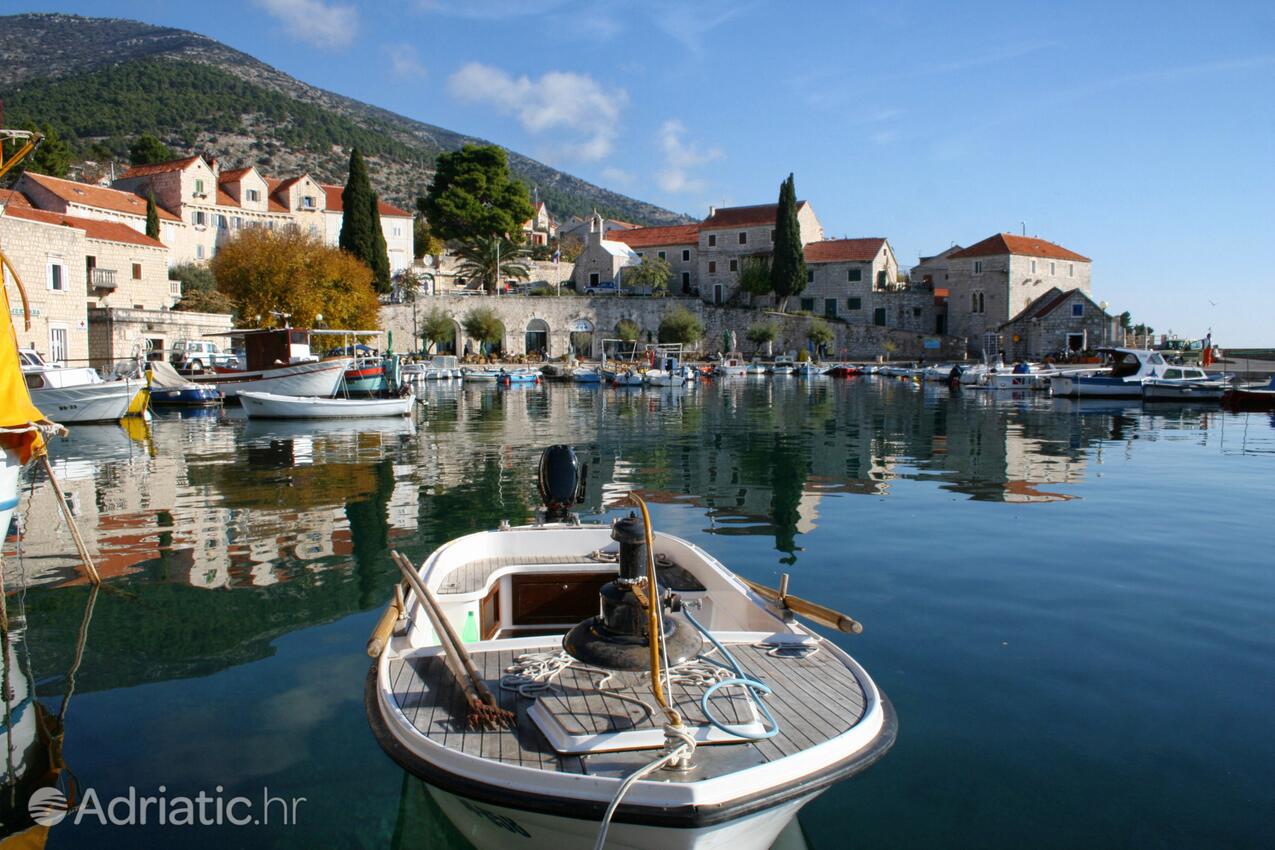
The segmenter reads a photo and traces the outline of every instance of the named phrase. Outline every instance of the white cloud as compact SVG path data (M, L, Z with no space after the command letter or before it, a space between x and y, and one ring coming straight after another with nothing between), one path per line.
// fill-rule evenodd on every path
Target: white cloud
M452 96L464 102L489 104L504 114L514 115L526 131L534 135L558 133L555 154L570 159L596 161L611 153L621 114L628 103L628 92L619 88L608 90L590 76L573 72L549 71L534 80L525 75L516 78L500 68L473 62L462 67L449 78L447 88ZM573 138L569 141L561 140L562 131L568 131Z
M346 5L330 5L322 0L256 0L257 4L282 23L292 37L321 48L343 49L352 42L358 30L358 16L354 7Z
M412 45L402 43L389 45L386 49L390 62L390 70L394 76L403 79L424 78L427 72L425 67L420 60L418 51Z
M690 170L720 158L723 154L719 148L702 149L685 139L686 127L678 120L667 120L661 127L658 134L659 143L664 155L664 166L657 176L659 186L666 192L674 193L697 192L704 188L703 180L691 175Z

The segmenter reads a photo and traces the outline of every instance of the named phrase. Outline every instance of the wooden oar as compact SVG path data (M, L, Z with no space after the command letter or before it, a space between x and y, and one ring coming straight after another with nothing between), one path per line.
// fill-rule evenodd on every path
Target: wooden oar
M366 650L369 657L378 658L388 644L398 620L404 616L405 608L403 598L403 584L398 582L395 586L394 594L390 602L378 621L367 643Z
M751 581L741 576L741 580L751 589L758 594L794 612L802 615L816 623L845 633L858 634L864 630L862 624L847 615L822 605L786 593L786 575L784 583L784 592Z
M469 707L468 723L471 727L480 726L495 728L513 723L515 717L511 712L502 709L476 668L469 654L448 619L438 600L421 579L413 565L402 555L396 551L391 551L391 558L411 586L427 615L449 660L453 663L453 672L466 690Z

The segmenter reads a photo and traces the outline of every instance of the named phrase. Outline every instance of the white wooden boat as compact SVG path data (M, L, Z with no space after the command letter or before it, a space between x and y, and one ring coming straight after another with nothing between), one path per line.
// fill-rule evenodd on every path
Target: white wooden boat
M16 449L0 443L0 541L7 536L13 514L19 503L19 478L23 466Z
M653 386L681 386L694 379L694 372L688 367L676 367L671 370L661 369L650 369L645 374L646 382Z
M456 355L435 355L429 363L420 362L407 364L402 367L403 378L410 380L445 380L460 377L461 373Z
M476 369L466 368L462 370L462 380L466 382L491 383L497 382L501 375L500 370L488 369Z
M810 361L806 361L796 365L793 373L798 377L809 378L825 374L825 367Z
M760 361L753 361L746 366L745 373L750 376L764 376L768 370L766 364Z
M983 378L982 385L994 390L1044 390L1049 388L1052 377L1058 374L1057 370L1038 367L1033 365L1028 372L1015 372L1011 369L999 369L985 373Z
M248 391L239 393L239 397L246 415L251 418L296 419L335 419L389 417L400 417L410 415L415 399L410 393L401 397L385 399L367 398L300 397Z
M892 707L865 669L843 650L791 616L795 607L814 612L815 606L775 593L743 581L703 549L672 535L652 532L642 519L632 515L613 526L581 524L566 512L575 499L574 455L570 475L555 469L552 447L541 462L541 491L549 508L539 524L471 534L442 545L418 568L395 556L408 585L402 614L391 604L368 645L376 659L365 683L365 708L373 734L391 759L422 780L443 812L479 850L516 847L576 850L601 846L642 850L767 849L800 809L828 787L861 771L882 757L894 741L897 725ZM843 615L827 612L850 632L855 624Z
M1056 395L1075 397L1142 397L1142 383L1147 379L1161 377L1167 365L1162 356L1157 351L1123 348L1101 349L1110 361L1110 365L1102 368L1067 371L1061 371L1051 379L1051 390Z
M794 372L796 365L795 360L791 357L785 355L775 356L774 362L768 366L767 373L775 375L789 375Z
M602 383L603 377L600 368L577 367L572 373L573 380L577 383Z
M253 371L232 371L218 372L212 375L195 375L190 378L195 384L212 384L227 398L236 398L247 392L263 393L283 396L314 397L331 396L337 389L352 361L348 359L302 363L277 368Z
M735 357L726 357L714 367L714 374L721 377L734 377L746 375L747 365L741 358Z

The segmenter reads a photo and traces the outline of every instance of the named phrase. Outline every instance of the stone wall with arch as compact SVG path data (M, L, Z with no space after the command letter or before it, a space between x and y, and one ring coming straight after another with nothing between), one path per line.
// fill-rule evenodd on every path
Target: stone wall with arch
M775 314L748 307L716 307L696 298L671 297L655 298L609 296L582 297L472 296L445 294L423 298L415 305L418 318L437 307L457 322L456 352L464 352L466 339L462 324L464 315L478 307L490 307L505 325L504 352L513 356L526 355L527 329L535 322L544 324L548 358L560 358L568 353L573 325L585 321L593 328L591 350L574 352L581 357L598 358L605 339L613 338L620 320L631 320L639 327L639 343L654 342L662 316L680 306L696 314L705 326L705 336L698 347L705 354L721 353L725 333L734 330L738 346L747 355L753 354L744 336L749 326L759 321L775 321L779 332L773 348L776 352L805 348L805 336L813 317ZM966 349L962 338L885 327L829 321L835 337L830 351L833 359L860 360L890 359L931 361L960 359ZM393 333L396 351L412 350L412 304L382 305L381 326Z

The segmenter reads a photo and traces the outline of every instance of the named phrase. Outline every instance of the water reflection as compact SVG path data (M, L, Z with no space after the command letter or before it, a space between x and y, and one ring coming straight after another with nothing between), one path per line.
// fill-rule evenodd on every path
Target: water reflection
M326 570L347 571L378 559L388 544L414 541L422 549L457 533L530 518L534 500L533 468L539 447L559 441L577 445L590 457L586 511L601 514L617 491L639 486L654 502L686 502L702 507L710 531L720 535L767 535L780 553L796 553L800 537L818 528L823 500L840 494L888 497L896 481L921 480L975 500L1025 503L1070 500L1106 450L1183 431L1200 441L1223 438L1225 413L1180 405L1146 410L1135 403L969 392L950 397L945 389L899 381L736 381L681 388L615 390L589 385L426 385L424 419L317 422L247 421L237 409L186 411L157 418L147 433L131 434L116 426L82 426L51 447L55 467L103 575L111 580L158 570L165 579L203 588L265 587ZM53 494L37 471L24 494L25 538L7 541L8 571L19 561L26 585L77 583L76 562L54 517ZM1245 451L1269 450L1268 437L1244 441ZM1246 415L1228 419L1247 431Z

